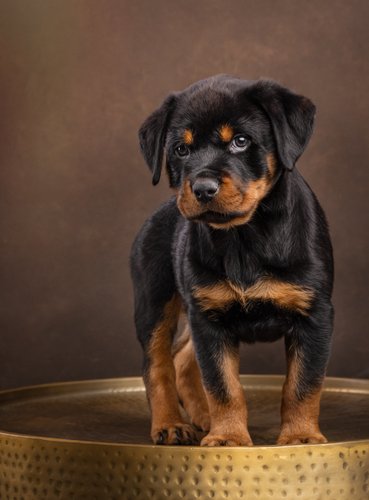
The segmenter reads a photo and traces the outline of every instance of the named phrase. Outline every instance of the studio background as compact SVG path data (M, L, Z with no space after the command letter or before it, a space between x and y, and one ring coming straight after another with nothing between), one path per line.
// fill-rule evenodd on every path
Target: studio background
M336 266L334 301L336 311L334 345L328 374L334 376L369 377L368 304L368 167L368 33L369 3L365 0L344 1L246 0L230 1L58 0L4 0L0 6L0 105L0 234L1 238L0 265L0 384L1 388L55 381L136 375L141 373L141 349L134 335L132 294L128 266L129 247L143 220L171 194L164 178L155 189L138 148L137 128L171 90L179 90L199 79L217 73L228 73L250 79L270 77L311 98L318 107L315 133L298 166L320 200L330 223ZM242 347L242 373L283 373L285 368L283 342Z

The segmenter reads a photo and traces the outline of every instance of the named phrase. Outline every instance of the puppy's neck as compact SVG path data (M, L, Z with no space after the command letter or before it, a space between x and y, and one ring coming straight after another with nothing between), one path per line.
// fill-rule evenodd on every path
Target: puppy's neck
M292 172L284 172L280 177L273 189L258 208L252 218L248 223L225 230L215 229L203 223L191 222L191 246L194 258L205 268L216 270L235 283L246 284L251 283L269 269L283 267L292 246L291 241L298 237L296 233L297 229L294 223L290 223L294 219L300 191L296 183L300 174Z

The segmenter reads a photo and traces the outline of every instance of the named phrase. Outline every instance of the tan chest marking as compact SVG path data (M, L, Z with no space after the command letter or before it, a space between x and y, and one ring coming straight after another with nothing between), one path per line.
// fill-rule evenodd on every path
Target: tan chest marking
M313 292L306 288L290 283L281 281L274 278L268 277L264 277L246 289L244 289L228 281L219 282L213 285L201 287L195 287L193 294L200 304L200 308L204 311L211 310L227 310L235 301L246 307L249 302L256 300L265 301L269 301L280 307L296 311L306 316L313 299Z

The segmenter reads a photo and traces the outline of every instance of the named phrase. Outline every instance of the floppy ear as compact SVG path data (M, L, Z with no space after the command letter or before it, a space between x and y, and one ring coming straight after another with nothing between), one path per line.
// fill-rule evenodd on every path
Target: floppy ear
M254 84L250 90L250 95L259 105L269 117L273 130L277 147L279 158L282 163L288 170L292 170L296 162L306 147L312 134L316 107L308 98L296 94L286 88L272 81L262 80Z
M175 95L171 94L166 98L161 106L148 117L139 129L139 140L142 153L146 162L153 173L152 182L155 186L159 182L161 173L166 135L170 117L174 108L175 99Z

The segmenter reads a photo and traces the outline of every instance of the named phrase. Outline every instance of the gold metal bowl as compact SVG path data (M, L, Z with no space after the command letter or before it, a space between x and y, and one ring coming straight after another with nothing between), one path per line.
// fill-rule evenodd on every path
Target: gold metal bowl
M217 448L154 446L149 441L150 419L143 385L140 378L130 378L57 384L26 388L0 393L0 498L13 500L70 499L102 500L107 499L239 499L274 500L278 499L369 500L369 381L327 378L322 400L321 428L331 442L322 445L273 446L278 434L280 397L283 376L240 376L246 392L249 410L250 432L256 445L252 448Z

